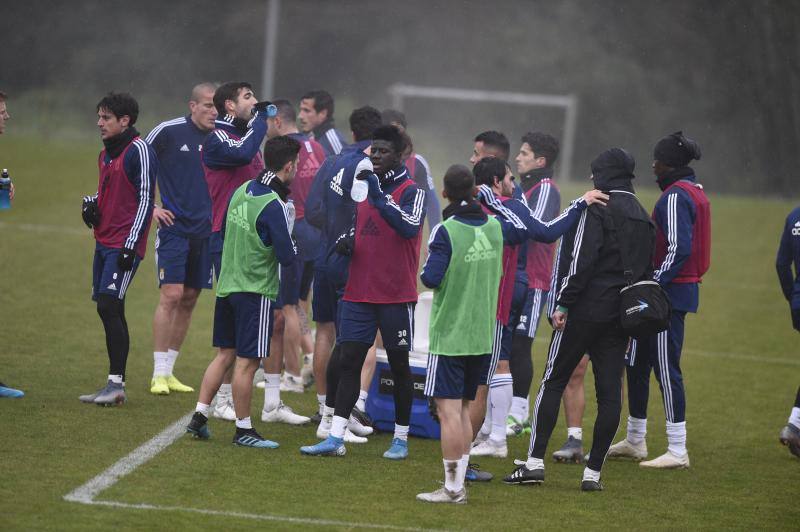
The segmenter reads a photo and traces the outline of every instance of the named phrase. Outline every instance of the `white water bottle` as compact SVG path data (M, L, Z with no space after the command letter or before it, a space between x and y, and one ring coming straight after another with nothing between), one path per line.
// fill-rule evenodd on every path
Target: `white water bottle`
M368 197L369 189L369 183L364 179L358 179L357 176L364 170L371 172L375 170L369 158L366 157L357 164L354 174L354 178L351 190L351 198L357 203L361 203Z
M366 200L368 196L369 188L367 181L359 179L354 179L351 189L351 197L356 203L360 203Z

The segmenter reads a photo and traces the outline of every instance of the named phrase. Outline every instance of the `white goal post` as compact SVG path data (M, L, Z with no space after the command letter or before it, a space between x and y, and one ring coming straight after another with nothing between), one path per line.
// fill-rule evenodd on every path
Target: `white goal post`
M571 179L571 167L574 145L578 101L575 95L550 95L546 94L475 90L443 87L436 87L402 84L393 84L386 90L392 98L392 107L402 112L405 99L410 98L425 98L447 100L489 102L514 105L554 107L565 109L565 120L561 143L561 152L558 176L563 180L567 181Z

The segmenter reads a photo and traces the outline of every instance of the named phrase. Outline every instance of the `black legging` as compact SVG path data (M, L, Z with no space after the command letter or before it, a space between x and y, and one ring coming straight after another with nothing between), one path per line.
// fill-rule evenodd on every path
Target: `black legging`
M510 369L513 381L513 396L525 399L529 396L533 375L533 364L531 350L533 339L523 334L514 334L512 341L510 360Z
M621 386L625 352L629 340L618 323L605 323L582 321L569 318L564 330L553 333L543 378L534 406L534 423L529 450L529 456L540 459L544 458L548 442L557 420L563 391L584 354L588 352L592 363L598 406L597 416L594 427L592 448L587 466L596 471L600 471L619 424L621 407Z
M100 294L97 298L97 311L102 321L105 330L107 350L109 361L109 375L122 375L124 381L130 341L124 308L124 301L112 295Z
M371 344L359 342L343 342L338 346L339 352L338 359L335 363L336 350L329 361L327 376L328 384L326 406L331 395L335 395L334 406L334 415L339 417L348 418L358 399L360 388L360 377L362 368ZM398 425L408 426L410 422L410 415L413 397L413 388L408 357L408 351L395 349L387 349L386 351L394 382L393 391L395 407L395 420ZM332 384L332 377L337 371L329 368L338 361L338 371L339 375L338 384Z

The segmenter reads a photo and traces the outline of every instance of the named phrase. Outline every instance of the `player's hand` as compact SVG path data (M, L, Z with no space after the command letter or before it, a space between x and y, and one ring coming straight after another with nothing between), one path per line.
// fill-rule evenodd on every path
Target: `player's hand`
M9 200L12 201L14 200L15 192L15 187L13 181L10 184L9 196Z
M563 331L565 327L567 318L567 314L559 310L555 310L551 316L551 324L554 329L559 331Z
M601 205L605 205L609 199L608 195L600 191L595 189L596 190L590 190L585 193L582 198L588 205L597 204Z
M87 227L91 229L99 224L99 215L96 198L89 196L84 196L82 204L82 218Z
M153 217L156 221L159 227L168 227L173 225L175 216L170 210L164 209L158 206L155 206L153 212Z
M368 184L369 188L369 198L375 201L383 197L384 194L380 186L379 180L377 176L373 173L368 173L365 178Z
M373 165L371 161L368 157L364 157L357 165L355 171L355 175L356 179L366 179L369 173L374 173L374 169Z
M117 265L120 270L124 272L130 271L133 268L135 256L135 251L129 248L121 248L117 260Z
M252 109L253 116L261 115L266 118L271 118L276 116L278 111L276 106L272 102L268 101L262 101L256 103Z

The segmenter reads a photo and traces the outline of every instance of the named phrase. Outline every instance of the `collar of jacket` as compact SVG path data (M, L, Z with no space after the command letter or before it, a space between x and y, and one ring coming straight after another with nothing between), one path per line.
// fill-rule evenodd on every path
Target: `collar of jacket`
M483 211L479 203L473 200L469 201L463 201L458 204L450 204L442 211L442 218L445 220L453 216L457 216L465 218L483 220L487 219L487 215Z
M222 119L218 118L215 122L215 126L238 135L242 136L246 133L249 126L249 122L231 115L225 115Z
M328 130L336 128L335 127L333 118L327 118L325 121L311 131L314 133L314 138L318 139L325 135Z
M395 184L399 183L407 177L407 170L404 164L402 162L400 165L381 176L379 174L379 182L383 190L388 193L387 188L393 189Z
M674 168L662 176L658 176L656 180L659 187L662 191L664 191L677 181L684 179L695 181L694 170L688 166L683 167Z
M291 193L289 186L280 179L275 173L265 168L257 178L260 183L269 187L280 197L282 201L286 202L288 197Z
M544 179L552 179L554 171L552 167L545 167L543 168L538 168L530 171L521 176L520 180L520 184L525 192Z
M109 138L102 140L107 154L111 159L117 158L132 141L135 137L139 136L139 132L135 128L131 126L119 134Z

